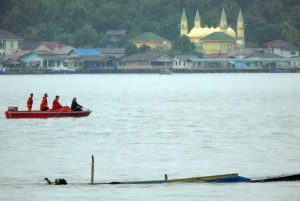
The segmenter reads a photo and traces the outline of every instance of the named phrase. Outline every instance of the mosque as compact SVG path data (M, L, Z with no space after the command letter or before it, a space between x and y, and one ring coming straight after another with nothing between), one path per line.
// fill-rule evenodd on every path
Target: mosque
M200 16L198 10L197 10L194 21L194 27L189 31L187 19L186 14L184 8L182 14L181 21L180 36L185 35L189 38L191 42L195 43L197 52L198 51L208 55L210 54L214 54L227 53L235 49L240 49L245 47L245 43L244 26L243 17L240 9L237 21L237 27L236 31L228 25L226 16L224 8L223 8L222 12L219 26L215 27L202 26Z

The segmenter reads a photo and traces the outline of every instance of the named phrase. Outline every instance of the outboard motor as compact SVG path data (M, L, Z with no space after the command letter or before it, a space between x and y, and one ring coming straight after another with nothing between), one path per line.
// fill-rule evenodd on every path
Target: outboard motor
M5 113L6 118L10 118L10 112L14 112L18 111L18 107L10 107L12 106L8 107L8 109Z
M9 108L8 106L8 111L18 111L18 107L14 107L10 106Z

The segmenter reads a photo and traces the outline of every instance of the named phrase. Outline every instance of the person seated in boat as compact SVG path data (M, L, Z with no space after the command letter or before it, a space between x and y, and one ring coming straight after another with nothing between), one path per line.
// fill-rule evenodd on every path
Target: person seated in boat
M31 93L27 101L27 105L28 111L31 111L32 110L33 100L33 93Z
M42 99L42 101L40 105L40 109L41 111L45 111L49 109L47 99L48 96L47 93L45 93Z
M60 96L56 95L54 100L53 101L52 106L52 110L64 108L63 107L59 102L58 99L59 101L59 97Z
M72 111L82 111L83 106L79 105L76 100L76 97L74 97L72 101L71 107Z

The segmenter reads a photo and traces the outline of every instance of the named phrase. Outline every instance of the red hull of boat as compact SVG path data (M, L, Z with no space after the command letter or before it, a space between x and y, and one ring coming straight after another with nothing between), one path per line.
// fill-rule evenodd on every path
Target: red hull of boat
M45 111L7 111L6 110L5 115L7 119L24 118L51 118L70 117L84 117L89 115L92 111L88 110L84 111L79 111L63 112Z

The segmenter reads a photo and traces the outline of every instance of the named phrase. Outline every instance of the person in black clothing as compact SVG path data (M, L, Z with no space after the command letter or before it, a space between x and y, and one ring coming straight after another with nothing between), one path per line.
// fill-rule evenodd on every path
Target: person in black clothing
M72 101L71 107L72 111L82 111L83 106L79 105L76 100L76 97L74 97Z

